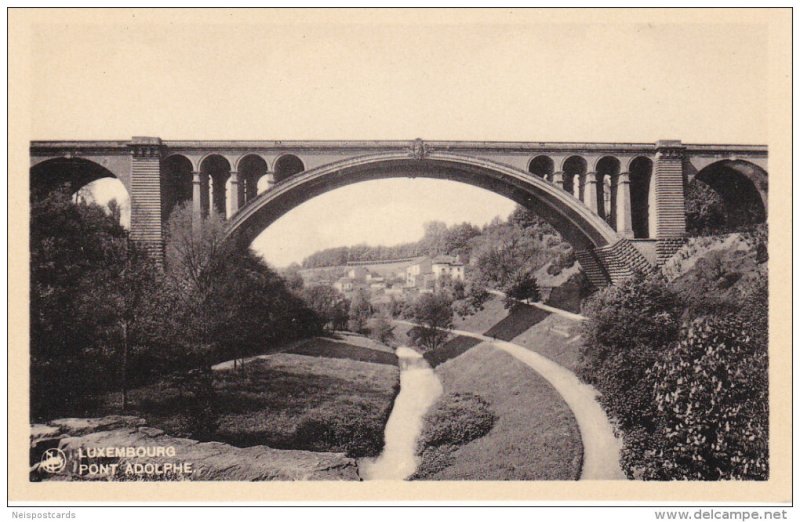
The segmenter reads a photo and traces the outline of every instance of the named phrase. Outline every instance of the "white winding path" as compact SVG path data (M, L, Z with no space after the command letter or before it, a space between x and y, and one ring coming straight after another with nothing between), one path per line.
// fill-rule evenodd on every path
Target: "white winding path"
M455 334L476 338L489 343L506 352L530 367L548 381L562 397L572 411L578 425L583 445L583 462L580 480L626 480L619 463L621 446L620 441L615 437L613 429L604 411L597 400L598 392L591 386L584 383L570 370L539 354L522 346L509 342L497 340L481 334L460 330L450 329ZM396 320L395 322L415 326L415 324L407 321Z

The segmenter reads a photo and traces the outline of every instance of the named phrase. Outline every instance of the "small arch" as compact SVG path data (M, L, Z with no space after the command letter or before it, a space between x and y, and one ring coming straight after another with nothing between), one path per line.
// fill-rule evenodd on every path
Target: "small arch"
M629 167L631 210L631 223L634 235L634 238L650 238L650 215L651 183L653 164L652 160L646 157L636 157L631 160Z
M69 158L61 157L47 160L37 164L30 169L30 194L33 199L55 190L63 190L72 195L85 186L97 180L105 178L120 179L109 170L96 162L83 158Z
M208 214L210 207L223 216L227 216L227 201L226 197L227 185L230 175L231 170L229 161L223 156L216 154L210 154L205 156L200 163L201 185L201 207L204 214Z
M188 160L190 164L193 171L198 171L201 161L211 154L207 154L202 157L200 161L196 161L197 157L188 155L178 152L170 152L162 157L162 163L167 160L174 157L184 158Z
M238 194L240 205L250 203L258 194L258 183L261 178L267 174L267 163L260 155L254 154L249 154L240 158L237 163L237 170L239 178L239 194Z
M596 171L597 191L597 204L598 214L610 224L616 230L616 214L615 210L616 202L616 188L617 180L620 170L620 162L616 157L608 156L604 156L598 160L595 167Z
M765 222L767 215L767 198L768 180L767 173L757 165L744 160L721 160L704 167L687 186L686 198L687 214L687 230L692 234L711 232L715 233L732 231L744 227Z
M116 200L120 223L127 228L130 226L130 197L128 189L122 181L107 168L93 161L82 158L62 158L49 159L35 165L30 170L30 195L31 201L43 199L53 192L60 191L68 195L75 201L82 200L107 207L111 199Z
M551 181L553 180L554 167L554 163L553 159L545 155L540 155L531 159L528 165L528 171L533 174L541 178Z
M168 219L169 215L176 206L187 201L191 201L193 197L193 164L187 157L179 154L172 154L161 160L161 183L162 215L164 219Z
M579 199L583 200L583 184L587 169L587 162L582 156L570 156L564 160L562 168L564 189L569 193Z
M275 181L277 183L284 180L293 175L304 171L305 167L300 158L292 154L284 154L277 158L274 165Z

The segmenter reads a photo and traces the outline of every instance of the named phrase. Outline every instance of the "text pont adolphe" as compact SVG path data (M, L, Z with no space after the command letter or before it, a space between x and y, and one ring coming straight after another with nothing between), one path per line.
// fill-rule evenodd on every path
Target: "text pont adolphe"
M82 447L77 449L73 455L80 461L77 467L78 475L85 476L107 476L112 477L120 473L127 476L174 476L191 475L194 470L193 464L188 462L124 462L120 463L98 462L92 462L93 459L107 459L111 458L128 459L173 458L177 456L176 449L172 446L108 446L106 447Z

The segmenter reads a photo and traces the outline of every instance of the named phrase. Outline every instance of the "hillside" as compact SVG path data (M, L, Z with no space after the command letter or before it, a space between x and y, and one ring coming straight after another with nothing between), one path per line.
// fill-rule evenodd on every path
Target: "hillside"
M663 266L662 272L672 288L687 298L690 303L712 297L722 301L735 301L740 293L767 276L767 230L765 224L750 231L733 233L722 235L690 238Z

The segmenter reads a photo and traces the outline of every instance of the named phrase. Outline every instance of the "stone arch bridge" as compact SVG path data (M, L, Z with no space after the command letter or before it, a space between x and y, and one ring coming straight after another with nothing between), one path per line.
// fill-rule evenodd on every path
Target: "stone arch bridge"
M578 260L592 283L600 287L661 262L681 245L686 231L684 197L686 185L693 179L701 180L719 193L728 208L741 222L767 220L767 146L758 145L726 145L684 144L674 139L649 143L558 143L532 142L402 141L200 141L162 140L155 137L136 137L126 141L34 141L30 146L32 198L64 185L74 191L97 179L107 177L119 178L131 197L131 238L149 244L158 255L162 252L164 222L176 204L190 200L197 222L213 208L228 219L228 234L250 241L280 216L313 197L343 186L367 180L398 177L447 179L467 183L504 195L547 219L575 249Z

